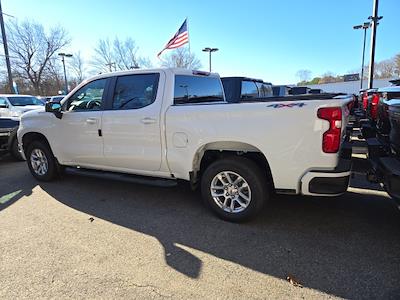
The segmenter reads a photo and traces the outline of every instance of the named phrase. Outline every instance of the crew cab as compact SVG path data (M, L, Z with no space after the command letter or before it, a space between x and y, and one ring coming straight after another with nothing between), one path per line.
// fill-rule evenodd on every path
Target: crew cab
M45 109L29 112L22 116L18 134L19 145L33 176L42 181L52 180L67 167L80 171L96 172L131 177L142 176L150 181L160 178L173 181L182 180L189 181L193 188L200 187L204 201L219 217L232 221L241 221L253 217L268 201L272 192L280 193L322 196L336 196L347 190L351 167L348 149L343 144L348 114L347 104L353 97L342 96L319 100L315 94L298 100L295 96L258 102L228 103L225 98L222 84L218 74L184 69L150 69L118 72L98 75L81 83L59 103L48 102Z

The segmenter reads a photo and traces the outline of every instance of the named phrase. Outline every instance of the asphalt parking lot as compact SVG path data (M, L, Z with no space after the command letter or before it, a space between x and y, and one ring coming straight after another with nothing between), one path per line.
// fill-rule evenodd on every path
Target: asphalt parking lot
M233 224L219 220L203 207L199 195L192 192L184 185L172 188L155 187L79 176L67 175L60 181L42 184L34 180L24 162L15 162L6 157L0 160L0 298L229 298L233 299L270 298L371 298L390 299L400 298L400 213L379 186L367 185L362 176L357 173L347 194L337 198L324 198L277 196L259 218L249 223ZM287 275L295 279L304 287L294 286L286 280ZM364 162L356 161L356 167L362 172Z

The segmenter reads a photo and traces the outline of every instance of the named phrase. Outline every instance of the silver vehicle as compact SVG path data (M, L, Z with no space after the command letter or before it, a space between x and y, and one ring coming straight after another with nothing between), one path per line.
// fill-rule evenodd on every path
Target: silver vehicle
M0 94L0 118L19 118L24 113L28 111L38 109L43 107L44 103L37 98L33 96L27 95Z

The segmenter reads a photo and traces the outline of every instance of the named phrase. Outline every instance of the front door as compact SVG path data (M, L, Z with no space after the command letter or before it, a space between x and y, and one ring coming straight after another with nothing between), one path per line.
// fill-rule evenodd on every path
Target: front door
M163 91L158 90L159 82L163 82L165 79L164 73L144 73L121 76L116 77L114 93L107 109L103 111L102 124L102 129L104 145L104 158L105 164L111 167L128 170L147 171L156 171L160 169L161 163L161 147L160 114L161 111Z
M96 166L102 164L103 156L103 141L101 135L101 131L102 107L105 102L105 90L107 79L99 79L90 82L81 88L70 97L67 100L63 105L63 116L57 123L57 132L60 132L55 138L59 147L58 153L60 157L58 158L62 163L77 164L83 166Z

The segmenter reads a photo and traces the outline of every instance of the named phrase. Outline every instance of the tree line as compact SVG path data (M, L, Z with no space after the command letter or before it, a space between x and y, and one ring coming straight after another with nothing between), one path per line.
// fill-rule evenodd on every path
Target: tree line
M383 60L374 64L374 78L381 79L387 78L400 77L400 53L389 59ZM311 78L312 71L303 69L296 72L296 76L299 80L298 85L308 85L329 83L340 82L344 82L344 75L337 75L332 72L327 72L319 76ZM369 71L369 66L365 65L363 72L363 79L368 79ZM352 70L347 73L351 74L360 73L360 70Z
M66 29L59 27L50 28L46 30L40 23L28 20L21 22L14 20L7 24L6 30L13 80L16 84L20 94L47 95L57 95L59 91L64 90L64 77L62 63L58 53L68 50L71 43L71 38ZM86 78L93 75L106 72L153 67L152 63L148 57L140 55L139 48L133 38L129 37L124 40L116 37L112 40L105 38L99 38L98 42L93 47L93 53L89 59L84 58L80 51L72 53L72 57L65 59L68 77L68 83L70 90ZM163 56L158 66L171 67L190 68L197 69L201 67L200 60L186 48L179 48ZM0 93L10 93L8 85L4 57L0 56Z

